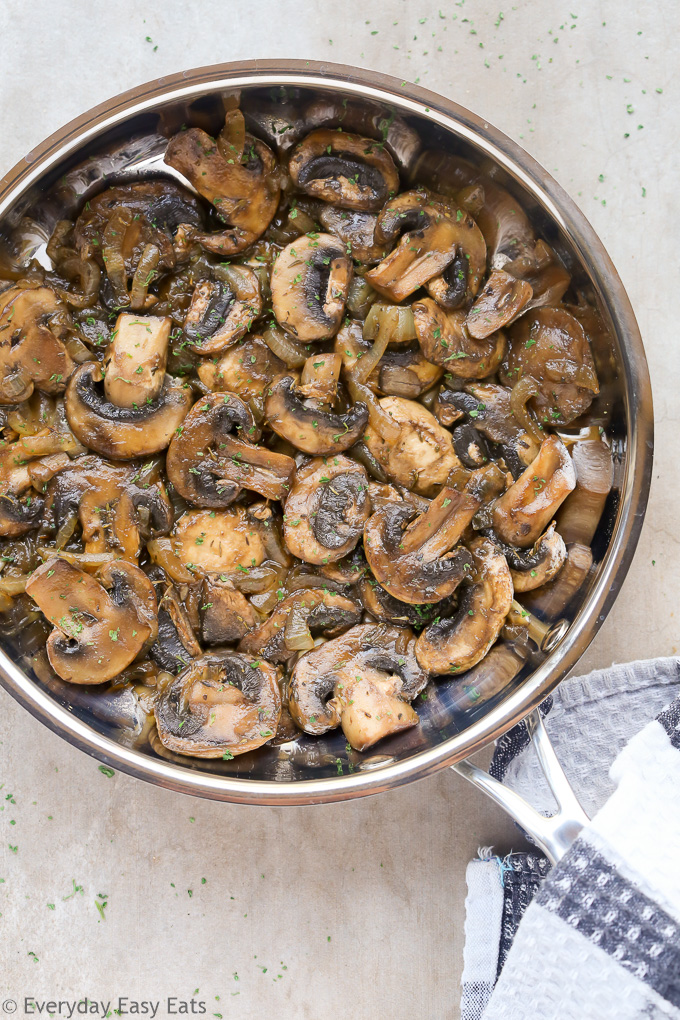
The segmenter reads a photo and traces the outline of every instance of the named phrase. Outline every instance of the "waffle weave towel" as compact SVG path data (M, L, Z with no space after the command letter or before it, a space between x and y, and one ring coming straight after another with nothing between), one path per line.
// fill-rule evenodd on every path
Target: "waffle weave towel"
M623 1020L680 1017L680 696L680 659L664 659L618 666L565 681L543 708L547 728L567 776L592 820L553 871L540 852L517 854L501 859L484 850L469 866L461 1020ZM525 727L521 724L499 741L490 771L545 812L552 813L555 805L531 748Z

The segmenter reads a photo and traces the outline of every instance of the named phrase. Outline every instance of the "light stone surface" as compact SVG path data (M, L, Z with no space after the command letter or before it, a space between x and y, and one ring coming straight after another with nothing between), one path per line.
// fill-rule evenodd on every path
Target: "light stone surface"
M301 809L259 809L201 802L148 787L121 774L107 779L93 761L41 727L2 692L0 829L0 1000L37 998L158 999L174 996L204 1001L207 1014L251 1020L269 1015L300 1020L324 1020L349 1015L394 1020L439 1020L457 1018L466 863L484 843L505 850L522 847L522 839L501 813L449 773L360 803ZM420 83L462 103L523 144L576 199L597 230L628 288L645 340L656 400L656 457L651 501L640 545L621 596L579 667L583 670L622 660L677 653L676 582L680 561L678 542L678 246L677 159L680 99L677 56L678 10L676 0L622 4L615 0L526 0L513 6L470 1L344 0L337 8L319 0L222 0L80 3L75 0L5 0L0 7L1 166L4 171L61 124L121 90L183 68L254 57L298 57L360 64ZM109 895L103 922L94 904L98 892ZM163 1003L157 1016L171 1015Z

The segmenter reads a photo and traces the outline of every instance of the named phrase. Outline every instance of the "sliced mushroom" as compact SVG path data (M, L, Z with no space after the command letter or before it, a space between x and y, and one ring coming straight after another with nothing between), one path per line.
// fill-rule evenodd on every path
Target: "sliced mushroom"
M334 636L357 624L361 617L361 607L347 596L320 587L298 590L285 597L277 606L266 621L248 632L239 645L239 651L256 654L260 653L271 662L280 663L287 662L296 652L312 648L314 644L314 635Z
M348 254L355 260L363 264L374 264L380 261L386 253L384 244L377 243L374 238L374 234L377 218L373 213L338 208L324 204L319 211L319 221L326 231L338 237L343 243Z
M503 550L510 568L514 590L518 593L530 591L552 580L562 568L566 558L566 546L562 536L557 532L554 520L549 527L539 538L531 549L519 550L506 546Z
M162 482L141 477L144 470L140 467L110 463L90 454L75 459L60 471L47 486L46 508L60 546L60 536L66 536L77 519L81 526L85 555L96 555L111 551L133 562L140 556L141 538L152 538L169 533L173 523L173 510Z
M370 513L367 475L362 466L343 455L321 459L315 459L299 468L285 504L284 523L284 534L287 547L293 555L308 563L323 564L340 560L355 547L361 536Z
M467 302L469 293L468 285L469 271L469 263L465 252L461 249L457 249L453 259L440 275L429 280L425 285L427 292L439 305L447 310L454 310L459 308Z
M518 385L526 376L536 381L536 387L531 396L531 405L537 413L539 421L551 427L561 424L567 424L586 411L599 390L599 385L588 338L582 325L573 315L563 309L545 307L536 309L528 313L512 326L508 351L500 372L501 381L510 386Z
M425 356L428 360L443 367L454 376L465 379L485 378L495 372L504 357L507 346L505 335L501 330L484 340L475 340L469 335L466 325L466 316L463 310L447 312L429 297L413 303L412 307L418 340Z
M223 511L192 510L185 513L176 524L170 538L170 546L178 560L193 574L219 573L240 570L246 573L252 567L260 566L267 557L267 527L244 507Z
M463 679L452 687L450 694L454 707L460 712L466 713L484 704L496 695L507 689L524 665L526 660L526 653L514 645L499 640L479 663L468 672ZM504 637L507 628L502 631Z
M428 676L419 666L414 654L415 638L409 629L384 625L360 625L339 637L302 656L296 665L290 680L289 708L295 723L307 733L320 735L341 724L347 739L356 750L365 750L383 737L418 724L418 717L409 704L427 684Z
M226 224L226 230L217 234L192 233L193 238L208 250L224 256L230 256L245 249L262 235L274 216L279 201L280 185L275 160L271 150L261 141L246 133L244 154L240 159L228 160L212 138L199 128L189 128L170 139L164 158L166 163L182 173L202 196L213 205L220 220Z
M237 589L233 582L218 575L210 575L204 579L201 591L201 632L204 642L209 645L221 645L240 641L248 631L255 627L261 622L261 618L242 592Z
M479 340L485 339L498 330L507 326L522 313L532 298L533 290L530 284L523 280L518 279L503 270L493 270L490 275L481 293L468 313L465 322L470 336Z
M0 495L0 537L11 538L20 536L40 526L45 501L33 495L27 495L20 499L17 495L5 493Z
M227 350L218 358L202 361L198 368L198 374L203 384L213 391L230 391L236 393L247 403L254 399L263 410L263 400L265 392L274 381L288 374L285 363L273 354L267 344L258 336L248 335Z
M172 584L167 584L163 579L155 585L158 602L158 637L149 650L149 656L162 669L176 675L188 666L192 660L202 656L202 650L194 633L185 608L177 591Z
M577 442L572 445L570 451L576 475L576 487L567 498L560 509L557 519L557 525L562 536L567 544L576 542L590 546L600 521L606 501L612 486L613 476L612 451L606 443L598 439Z
M333 336L340 326L352 273L352 264L343 244L331 234L316 234L302 237L290 243L279 255L273 267L271 278L272 305L275 317L282 327L304 342L316 341Z
M522 605L541 619L551 621L559 618L585 583L591 571L593 563L593 554L589 547L578 543L574 543L567 546L566 560L561 570L552 580L543 586L522 596Z
M156 703L154 709L159 738L164 746L175 753L201 758L230 758L253 750L270 741L276 732L281 712L281 701L277 670L266 661L234 652L206 655L192 663L163 693Z
M489 538L477 538L469 545L474 561L474 568L460 601L458 610L452 617L433 622L422 633L416 643L416 656L421 667L431 673L441 675L463 672L473 667L485 656L498 637L513 600L513 589L511 575L505 557Z
M338 397L338 382L341 370L342 360L338 354L326 353L308 357L302 369L298 391L305 397L330 406L334 404Z
M420 512L407 502L387 504L370 517L364 530L364 551L370 567L379 583L395 598L411 604L435 603L452 594L471 567L471 557L465 548L457 545L480 505L479 499L445 486L424 512Z
M265 403L266 418L272 430L300 450L311 455L321 455L341 452L354 445L365 431L368 418L368 409L364 403L358 401L345 413L337 413L319 409L312 402L305 404L297 394L294 379L288 376L275 383L268 392Z
M424 189L404 193L391 200L380 213L375 232L375 241L389 243L405 230L396 248L375 268L366 273L366 279L376 290L395 301L402 301L420 287L439 277L461 252L465 257L465 295L471 297L476 294L486 267L486 248L483 237L474 220L468 213L448 203ZM435 284L435 293L442 293L442 284ZM447 292L450 284L444 283Z
M27 399L35 388L47 393L58 394L63 392L75 366L64 345L50 326L51 321L66 314L66 306L50 287L32 288L11 287L0 295L0 404L15 404Z
M167 447L173 435L188 413L192 400L191 386L166 374L158 397L137 407L121 407L108 401L100 385L102 373L98 364L89 362L80 366L70 379L65 396L66 415L70 428L83 444L101 454L116 460L127 460L159 452Z
M435 413L439 421L447 427L457 422L468 422L490 442L499 446L508 469L516 478L534 460L538 452L538 444L514 418L511 408L511 391L505 387L490 383L473 383L466 386L464 390L457 390L444 386L440 389L435 406Z
M391 480L426 496L433 495L446 481L451 471L461 465L453 449L451 434L440 425L432 414L419 403L399 397L388 396L379 401L380 405L397 427L397 438L393 441L387 441L369 424L365 431L364 441L369 451Z
M429 362L423 354L419 345L410 343L406 346L388 347L365 382L377 394L403 397L414 399L420 396L437 382L443 374L443 369ZM353 320L342 327L336 336L335 349L341 358L346 372L351 372L358 360L364 357L371 349L371 342L363 338L362 323Z
M537 457L514 483L496 502L493 513L493 529L502 541L509 545L525 548L533 545L553 518L558 508L574 488L576 481L573 463L565 446L557 437L551 436L542 443Z
M166 468L173 486L187 500L197 506L217 508L227 506L245 489L253 490L271 499L283 499L287 494L295 467L294 459L254 444L260 435L251 411L238 395L231 393L210 393L195 403L172 439L167 453Z
M230 275L228 280L203 280L196 284L184 326L184 333L190 348L200 354L209 355L220 352L233 345L250 330L254 321L262 312L262 300L258 278L252 270L245 266L229 266L228 270Z
M401 601L393 596L374 579L370 577L363 577L360 582L359 587L362 602L366 611L377 620L403 626L422 628L436 615L444 615L451 607L449 598L437 603L412 604Z
M321 129L314 131L295 147L289 161L289 172L294 184L307 194L343 208L365 211L377 211L399 188L399 175L392 159L382 143L343 131Z
M107 401L121 408L132 408L142 406L149 400L154 401L159 397L165 379L169 338L172 323L170 317L146 316L120 313L112 334L112 341L104 354L104 389Z
M63 559L55 557L48 560L34 571L26 586L26 592L36 603L54 629L48 638L46 648L51 666L60 677L73 683L96 684L112 679L130 664L148 643L154 640L157 632L157 605L153 584L140 569L122 560L107 564L93 577Z

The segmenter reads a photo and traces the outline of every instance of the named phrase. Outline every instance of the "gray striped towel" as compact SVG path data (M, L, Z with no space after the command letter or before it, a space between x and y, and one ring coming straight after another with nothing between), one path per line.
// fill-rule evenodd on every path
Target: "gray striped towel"
M592 819L554 870L539 851L500 858L485 850L469 865L461 1016L463 1020L645 1020L680 1017L680 696L680 659L675 658L632 663L565 681L543 707L546 726L568 778ZM526 727L519 725L498 742L490 772L548 814L555 810L552 798L529 743Z

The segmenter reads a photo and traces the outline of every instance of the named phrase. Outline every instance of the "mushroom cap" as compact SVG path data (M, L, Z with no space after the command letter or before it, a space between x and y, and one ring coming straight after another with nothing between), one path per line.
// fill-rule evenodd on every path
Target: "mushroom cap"
M154 711L159 738L165 747L179 754L202 758L227 758L253 750L268 742L275 735L281 712L281 700L277 670L265 660L235 652L225 652L206 655L192 662L163 693L155 704Z
M451 471L461 465L453 447L451 434L439 424L433 414L421 404L401 397L387 396L379 401L380 405L402 430L396 443L387 443L370 424L365 429L364 440L370 452L384 470L389 479L423 495L432 495L445 483Z
M465 322L470 336L480 340L485 339L498 330L508 325L519 316L532 298L533 290L528 282L518 279L503 270L492 270L481 293L468 313Z
M38 527L41 521L44 505L44 500L31 496L27 496L21 499L16 495L10 493L0 494L0 536L7 538L18 537Z
M260 337L251 334L244 337L222 353L215 359L207 359L198 366L198 375L202 383L213 391L228 391L238 394L244 402L249 403L252 399L262 403L266 391L275 380L289 374L285 363L274 354Z
M271 297L274 314L280 326L304 342L316 341L334 336L341 323L352 273L352 263L344 244L332 234L314 234L296 239L282 250L274 264L271 276Z
M418 341L427 360L439 365L455 376L465 379L481 379L493 374L500 364L506 352L507 344L505 335L500 329L485 339L477 340L470 337L466 324L465 310L445 311L429 296L413 303L412 308Z
M391 157L380 142L344 131L319 129L312 132L295 147L289 159L289 173L295 185L308 194L343 208L376 212L399 187L399 175Z
M184 334L191 349L202 355L211 355L222 351L234 344L247 333L262 310L262 298L258 279L255 273L246 266L229 266L230 280L202 280L196 284L184 326Z
M262 235L275 215L280 193L280 185L273 153L262 141L246 133L243 159L229 162L223 155L214 139L200 128L189 128L171 137L163 160L185 176L200 194L213 205L220 219L227 225L227 229L214 237L213 247L218 254L232 255L245 249ZM209 246L211 235L199 234L195 238L205 246Z
M247 571L252 566L260 566L267 557L265 525L242 507L222 511L198 510L187 511L177 522L170 537L171 547L178 559L193 572L199 574L228 572L235 570Z
M260 433L250 408L235 393L210 393L196 401L170 442L166 460L168 476L176 490L187 500L197 506L217 508L229 505L247 488L272 499L285 499L295 468L294 459L254 444Z
M320 734L336 727L344 718L353 736L359 733L357 726L361 720L354 720L349 712L351 697L348 686L358 681L359 702L357 707L365 724L369 699L386 713L382 723L392 723L386 728L382 725L370 744L385 735L417 722L417 717L407 711L406 702L414 699L427 684L429 677L415 659L415 637L408 628L370 624L355 626L344 634L306 653L298 660L290 678L289 708L295 723L307 733ZM399 705L384 702L385 697L398 699ZM369 745L362 740L360 750Z
M347 596L320 586L295 591L284 598L264 622L247 633L239 645L239 650L255 654L260 652L271 662L286 662L294 655L297 649L286 644L286 626L294 614L301 619L300 630L304 630L303 619L306 623L306 630L312 635L322 633L331 636L351 627L361 619L361 607Z
M379 583L396 599L412 604L435 603L453 593L471 566L471 558L467 550L457 545L465 529L480 506L480 501L472 495L445 487L422 514L408 502L387 503L370 517L364 530L364 551L370 567Z
M0 295L0 404L16 404L30 397L35 387L46 393L58 394L63 392L75 366L64 345L49 326L52 317L66 314L66 306L50 287L17 287L11 287Z
M517 321L510 330L510 345L500 371L501 382L514 386L524 377L530 376L537 382L538 392L530 402L541 422L553 427L559 424L568 424L587 410L599 388L595 367L588 337L581 323L565 309L544 307L533 309Z
M474 571L461 598L457 612L451 617L432 622L421 634L416 643L416 657L421 667L434 675L457 674L471 668L485 656L497 638L512 604L513 590L511 575L504 555L489 538L476 538L469 544L474 560Z
M115 460L127 460L149 455L164 450L189 411L192 400L191 386L166 374L158 399L138 407L120 407L109 402L98 385L103 377L98 363L88 362L79 367L70 379L65 396L66 415L71 430L82 443L101 454Z
M270 388L265 403L265 414L271 429L298 449L312 456L339 453L354 445L365 432L368 419L368 407L359 400L346 413L336 413L305 404L296 393L295 380L290 375L281 379Z
M157 601L152 583L139 568L123 560L114 561L99 570L94 578L60 557L52 557L35 570L26 585L26 592L36 603L54 628L47 640L46 649L51 666L60 677L73 683L96 684L112 679L128 666L157 634Z
M321 565L338 561L352 551L361 537L370 513L370 502L368 490L368 478L364 468L349 458L339 455L334 457L312 460L298 469L285 505L284 520L284 534L286 545L292 554L305 562Z
M538 539L532 548L527 550L519 550L507 546L504 551L510 568L514 591L520 593L533 590L552 580L562 568L566 558L566 546L563 538L556 530L554 520L549 527Z

